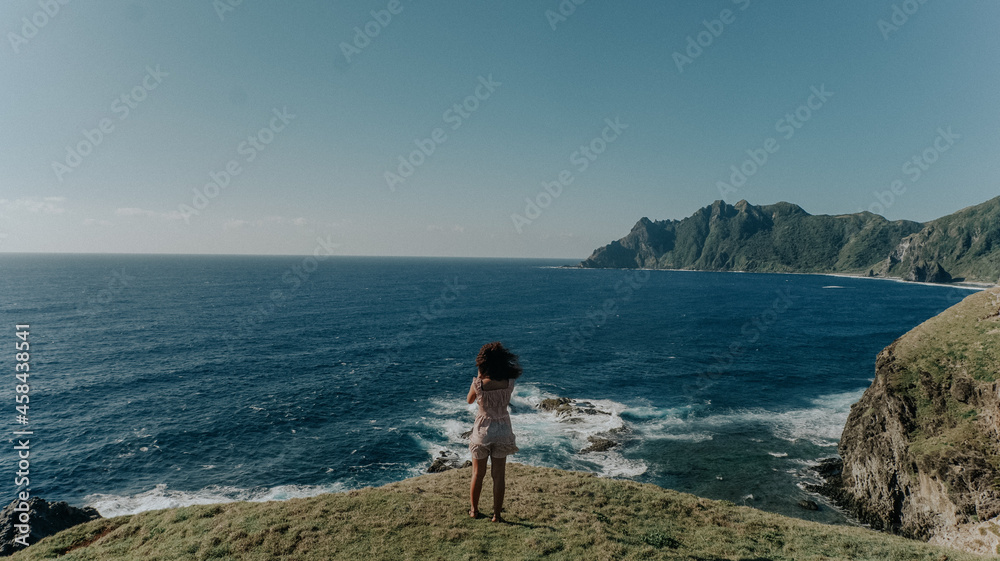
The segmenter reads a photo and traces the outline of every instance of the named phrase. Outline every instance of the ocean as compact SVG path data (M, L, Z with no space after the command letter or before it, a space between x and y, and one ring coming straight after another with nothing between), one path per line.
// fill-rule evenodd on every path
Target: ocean
M804 487L817 460L833 456L847 413L873 379L876 353L900 335L970 294L968 289L836 276L573 269L571 261L533 260L337 257L320 262L307 257L127 255L34 255L0 254L0 333L5 333L9 372L14 372L16 324L30 324L30 406L27 425L15 423L15 377L1 390L8 405L9 446L0 456L0 471L9 474L6 502L15 498L15 430L31 430L30 494L98 509L104 517L183 505L240 500L277 500L379 485L422 474L441 452L458 462L470 458L463 433L472 427L475 406L465 404L479 346L498 339L519 355L524 369L511 402L512 423L521 451L508 460L629 479L828 524L851 521ZM562 416L537 408L544 398L576 399L577 412ZM618 444L605 451L583 452L592 437L608 436ZM820 511L803 510L796 504L801 498L819 502Z

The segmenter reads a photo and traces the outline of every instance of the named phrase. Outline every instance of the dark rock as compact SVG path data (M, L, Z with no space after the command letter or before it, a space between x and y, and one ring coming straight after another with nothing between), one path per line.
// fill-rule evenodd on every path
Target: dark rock
M27 542L30 546L43 538L57 533L63 530L101 517L97 510L91 507L80 508L72 506L63 501L50 503L39 497L32 497L27 501L30 531ZM7 556L25 547L14 542L18 534L14 524L21 524L18 517L22 513L15 510L16 506L23 501L14 500L0 511L0 555Z
M865 524L870 524L877 529L882 529L881 523L875 522L868 514L863 504L856 501L854 497L845 490L843 483L843 460L837 457L821 460L819 464L810 470L822 479L822 484L805 484L805 490L823 495L836 505L857 517Z
M904 277L905 280L918 282L937 283L948 283L952 281L952 277L939 263L935 261L928 263L922 260L919 260L913 264L910 270Z
M840 475L843 467L843 460L838 457L832 457L821 460L819 464L811 469L820 477L826 479Z
M539 405L539 409L546 411L552 411L558 413L568 413L573 411L572 400L568 398L552 398L543 400Z
M591 436L587 438L591 444L579 453L599 452L608 450L618 445L616 441L598 436Z
M587 408L581 408L577 410L583 413L590 415L611 415L611 413L606 411L600 410L593 407Z
M441 451L439 457L435 458L430 466L427 470L428 473L438 473L454 469L462 468L471 466L472 462L468 460L461 464L457 454L449 453L445 451Z
M443 457L438 457L440 458L435 458L431 465L426 472L431 473L438 473L452 469L455 467L449 463L448 459Z
M586 401L579 401L567 398L561 397L542 400L537 407L541 410L554 412L558 415L565 417L560 420L575 424L583 421L575 417L568 417L572 414L597 415L611 415L610 412L599 409L591 403Z
M461 438L464 439L469 439L471 436L472 431L470 430L461 434Z
M951 388L951 394L953 398L960 402L964 403L968 401L973 392L974 388L972 381L967 378L961 377L962 378L957 377L952 381Z
M811 500L802 499L797 502L798 506L806 510L817 511L820 509L817 503Z

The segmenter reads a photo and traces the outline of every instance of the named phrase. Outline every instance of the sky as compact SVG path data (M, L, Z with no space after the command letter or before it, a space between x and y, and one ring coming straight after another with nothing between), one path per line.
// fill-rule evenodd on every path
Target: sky
M928 221L1000 195L999 4L985 0L876 0L769 2L759 0L659 1L558 0L478 1L357 0L352 2L216 0L3 0L0 8L0 252L271 254L305 255L322 250L342 255L585 258L595 249L627 234L639 218L680 219L715 201L794 202L813 214L840 214L868 210L889 218Z

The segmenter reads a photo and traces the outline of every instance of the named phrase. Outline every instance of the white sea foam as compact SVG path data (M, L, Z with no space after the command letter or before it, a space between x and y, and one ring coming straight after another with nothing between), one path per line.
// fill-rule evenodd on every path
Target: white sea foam
M623 415L629 421L635 421L634 429L645 439L710 440L713 434L735 425L757 424L768 428L774 437L793 442L806 441L819 446L832 447L837 445L851 407L863 394L863 390L824 395L812 400L812 407L782 411L774 411L762 408L742 409L701 416L688 407L665 408L645 407L628 408ZM749 438L754 442L762 442L761 438ZM776 452L771 455L783 454L787 456L786 452Z
M622 431L628 429L620 414L627 409L627 405L611 400L574 398L573 409L569 412L544 411L538 408L543 400L558 397L530 384L517 384L511 400L511 420L520 450L516 461L546 465L558 465L565 468L596 471L599 475L613 477L635 477L647 471L647 464L640 460L625 458L618 447L598 452L580 453L591 444L590 438L611 431ZM438 457L443 452L450 457L454 454L468 459L468 439L461 436L471 430L477 405L470 405L458 400L432 399L428 411L432 416L422 418L422 423L432 428L442 437L442 441L431 442L417 435L413 436L431 457Z
M698 421L707 425L720 427L734 423L750 423L768 426L775 437L792 442L806 441L818 446L836 447L850 411L850 406L860 398L864 390L824 395L812 400L813 407L777 412L761 408L745 409L707 417Z
M644 406L630 407L623 413L623 417L634 424L634 428L642 434L644 438L655 439L686 440L711 440L711 434L703 431L693 431L697 426L696 411L695 407L690 405L681 407L660 407Z
M671 407L644 405L631 406L611 400L591 400L573 396L575 409L570 414L539 410L538 405L545 399L558 397L530 384L519 384L512 398L511 418L520 451L515 461L593 471L605 476L634 477L646 472L649 466L644 460L626 457L629 443L635 441L670 441L696 443L714 440L715 435L732 432L734 427L758 426L776 438L793 443L805 442L824 447L836 447L852 404L860 398L864 390L824 395L816 398L805 408L777 411L759 408L714 412L705 404ZM450 457L468 458L468 440L461 435L471 429L476 407L457 400L432 400L429 409L431 415L423 418L421 423L433 429L440 437L427 440L417 437L430 456L437 457L443 452ZM623 434L623 444L605 451L580 453L591 444L589 438L610 432ZM759 450L776 458L788 458L791 451L777 451ZM763 438L751 437L751 441L761 443Z
M103 517L111 517L147 511L196 505L223 503L238 501L262 502L267 501L310 497L322 494L347 490L345 486L339 483L324 486L284 485L269 488L261 487L249 489L227 486L210 486L199 491L191 492L168 489L165 484L158 484L152 489L138 494L126 496L106 494L92 494L85 497L86 505L96 508Z
M814 407L800 410L795 410L777 414L779 427L775 431L776 436L790 441L805 440L821 446L837 446L850 412L851 405L860 399L865 389L855 391L824 395L812 400Z

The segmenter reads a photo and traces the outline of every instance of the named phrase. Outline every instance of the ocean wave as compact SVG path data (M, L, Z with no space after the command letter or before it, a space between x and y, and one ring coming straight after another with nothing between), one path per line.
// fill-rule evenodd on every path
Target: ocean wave
M283 485L272 487L241 488L229 486L210 486L198 491L184 491L168 489L166 484L157 484L153 489L133 495L93 494L85 496L86 506L95 507L104 518L138 513L146 511L197 505L224 503L240 501L260 502L310 497L322 494L349 490L346 486L339 482L328 485L317 486L303 485Z
M776 438L794 443L806 442L823 447L835 447L838 443L852 404L858 401L865 390L861 390L823 395L811 400L811 407L778 411L762 408L737 409L708 415L701 417L690 417L684 420L693 428L702 428L711 433L712 429L723 430L735 426L757 425L765 427Z
M586 451L593 443L592 439L624 434L629 429L621 414L629 407L615 400L574 398L571 407L558 411L541 409L541 403L547 399L556 399L561 397L545 391L534 385L521 383L516 386L511 399L510 415L519 448L516 461L530 464L593 471L602 476L613 477L634 477L646 472L648 465L642 460L626 458L621 451L623 444L616 438L617 446L604 450ZM414 434L415 439L432 459L441 455L469 458L467 431L471 430L477 406L457 400L431 399L428 409L429 416L421 417L420 422L434 431L438 438L429 439Z
M572 398L572 407L557 411L540 409L542 401L559 397L531 384L519 384L512 397L511 418L520 450L516 461L533 464L594 471L603 476L634 477L645 473L649 466L646 460L626 457L628 445L635 442L658 441L695 443L711 441L721 434L732 434L749 428L791 443L806 443L826 448L837 445L852 404L860 398L863 390L823 395L813 399L809 407L779 411L762 408L752 408L717 411L704 404L664 407L641 404L632 406L614 400ZM417 439L431 458L444 454L450 457L468 458L468 440L465 433L471 429L476 407L457 400L432 399L427 411L431 414L421 418L421 423L430 428L434 437ZM599 451L586 451L595 439L613 439L618 445ZM776 451L772 448L759 451L775 458L789 459L790 451ZM751 441L763 443L762 437L751 437Z

